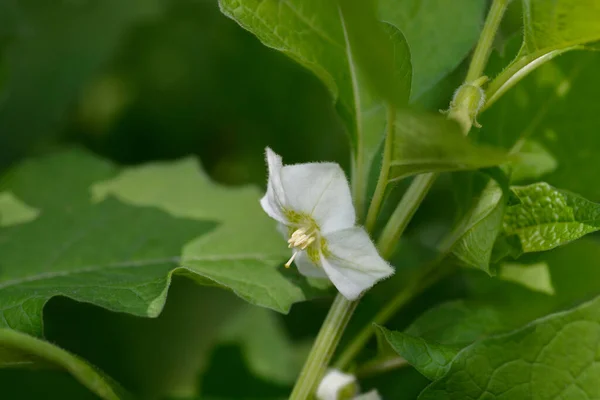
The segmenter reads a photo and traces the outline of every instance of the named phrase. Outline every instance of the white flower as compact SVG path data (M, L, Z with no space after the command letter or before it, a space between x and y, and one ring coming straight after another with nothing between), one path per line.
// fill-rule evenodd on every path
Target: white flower
M261 204L266 213L280 223L280 227L288 239L289 247L293 250L293 254L285 267L289 267L293 261L303 275L311 277L329 278L343 296L350 300L358 298L365 290L373 286L377 281L393 274L393 269L378 253L365 230L361 227L355 226L355 213L347 180L339 165L334 163L309 163L283 166L281 157L267 147L266 154L269 172L267 192L261 200Z
M336 369L329 370L320 383L317 390L316 396L318 400L382 400L377 390L373 390L367 393L358 396L359 386L354 375L344 373Z

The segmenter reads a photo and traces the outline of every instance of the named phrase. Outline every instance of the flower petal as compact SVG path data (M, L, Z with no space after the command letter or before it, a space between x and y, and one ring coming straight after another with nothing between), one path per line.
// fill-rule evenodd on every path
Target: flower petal
M294 165L284 166L281 171L281 181L283 185L288 206L295 211L311 215L320 227L322 234L352 227L355 223L355 212L348 183L343 171L337 163L306 163Z
M354 396L358 390L358 386L355 376L348 374L336 369L329 369L318 386L316 396L318 400L336 400L341 397L342 392L344 392L349 389L351 396Z
M341 294L350 300L355 300L366 290L373 286L377 281L391 276L394 272L393 268L380 256L365 230L359 226L325 235L327 247L321 255L321 260L323 267L329 278Z
M282 158L268 147L266 149L266 159L269 173L266 194L261 198L260 203L263 209L269 216L282 223L287 224L288 220L285 216L284 210L286 202L286 198L284 188L282 184L281 174L283 166L282 163Z
M326 278L328 277L323 268L317 266L312 262L304 250L298 254L294 260L299 272L303 275L308 277L319 278Z

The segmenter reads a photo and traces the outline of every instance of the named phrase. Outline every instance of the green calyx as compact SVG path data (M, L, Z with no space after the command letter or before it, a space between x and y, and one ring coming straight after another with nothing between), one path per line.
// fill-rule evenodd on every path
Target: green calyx
M485 104L485 93L481 86L488 81L488 77L484 76L473 81L465 83L458 88L455 92L449 108L446 112L449 118L455 120L461 125L463 133L467 134L471 126L482 127L476 120L478 114Z

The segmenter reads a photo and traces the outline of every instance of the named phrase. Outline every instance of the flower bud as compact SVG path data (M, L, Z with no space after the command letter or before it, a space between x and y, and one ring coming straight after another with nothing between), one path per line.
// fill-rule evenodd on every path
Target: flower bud
M449 110L447 110L448 118L455 120L460 124L464 134L468 133L472 125L478 128L482 126L475 119L485 103L485 93L481 86L489 79L486 77L482 77L474 81L466 83L460 86L455 92L451 101Z

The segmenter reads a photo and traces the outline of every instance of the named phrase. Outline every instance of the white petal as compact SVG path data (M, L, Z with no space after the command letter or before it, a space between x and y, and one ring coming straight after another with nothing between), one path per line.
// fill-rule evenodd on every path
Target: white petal
M382 399L380 395L376 389L373 389L373 390L355 397L354 398L353 400L380 400Z
M356 382L356 378L352 375L344 373L336 369L329 369L318 386L316 396L318 400L337 400L341 391L345 388L350 385L354 386L354 390L358 392L358 386Z
M359 226L326 235L327 249L321 257L323 268L340 293L350 300L355 300L366 290L373 286L377 281L391 276L394 272L393 268L380 256L365 230Z
M281 171L281 181L285 191L286 205L295 211L311 215L320 227L322 234L355 226L355 212L347 179L338 164L332 163L308 163L294 165L284 166Z
M319 278L327 278L327 274L325 272L321 267L317 266L312 262L308 256L305 251L303 251L297 255L294 261L297 267L299 272L303 275L308 277Z
M282 223L286 223L288 222L283 211L286 203L285 191L282 184L281 173L283 167L281 157L267 147L266 150L266 159L268 167L268 176L267 191L263 198L260 201L263 210L271 217Z

